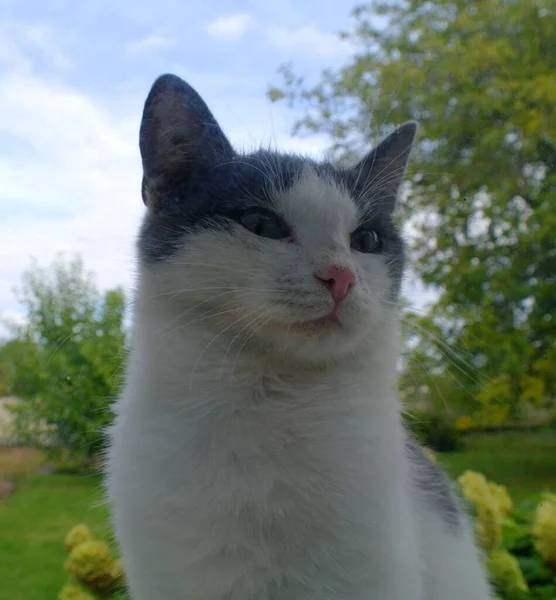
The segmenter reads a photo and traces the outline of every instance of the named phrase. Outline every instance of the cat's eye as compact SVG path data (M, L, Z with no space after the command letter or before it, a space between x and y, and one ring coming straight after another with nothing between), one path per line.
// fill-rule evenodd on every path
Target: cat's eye
M259 236L277 240L287 238L290 234L290 230L281 218L270 210L259 208L252 208L244 211L238 216L238 220L241 225L254 234Z
M357 251L363 253L375 253L380 250L382 245L380 237L376 231L376 230L368 228L361 228L351 233L350 243L352 248Z

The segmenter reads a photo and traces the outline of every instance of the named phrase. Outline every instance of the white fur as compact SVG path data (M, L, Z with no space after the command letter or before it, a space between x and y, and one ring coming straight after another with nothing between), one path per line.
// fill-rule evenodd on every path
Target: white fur
M181 253L163 264L141 267L135 306L133 337L126 384L110 434L107 487L133 600L485 600L490 596L467 525L454 533L412 487L395 384L395 367L398 354L397 313L387 298L388 270L379 255L360 255L349 249L349 234L357 225L356 209L347 193L307 172L301 184L280 198L280 211L294 227L295 243L258 238L240 227L232 232L200 232L189 236ZM343 308L344 329L306 329L298 323L325 315L330 309L329 295L313 276L315 269L332 263L356 269L357 281Z

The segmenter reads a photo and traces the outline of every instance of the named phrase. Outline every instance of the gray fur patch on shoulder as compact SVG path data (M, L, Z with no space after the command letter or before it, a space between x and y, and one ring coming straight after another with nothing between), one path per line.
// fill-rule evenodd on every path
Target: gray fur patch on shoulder
M424 499L425 503L445 521L452 531L457 532L461 526L462 518L460 503L453 491L449 479L440 467L431 461L419 444L411 434L407 432L406 443L406 450L410 463L412 482L420 498Z

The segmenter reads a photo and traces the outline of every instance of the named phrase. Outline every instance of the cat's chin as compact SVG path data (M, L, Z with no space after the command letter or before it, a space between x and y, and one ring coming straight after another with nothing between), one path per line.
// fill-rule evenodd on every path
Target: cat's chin
M290 360L314 363L336 361L356 352L365 344L365 336L361 327L361 321L357 327L351 320L336 314L332 314L321 317L293 322L276 322L268 325L259 332L258 336L260 341L275 354L279 354Z
M344 329L345 327L345 323L341 317L336 313L330 313L330 314L317 318L295 322L289 326L294 329L311 333L319 332L323 334L326 334L339 328Z

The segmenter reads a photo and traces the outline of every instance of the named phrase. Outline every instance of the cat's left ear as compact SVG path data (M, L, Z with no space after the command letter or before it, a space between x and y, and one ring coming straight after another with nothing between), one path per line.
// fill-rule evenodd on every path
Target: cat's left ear
M367 196L370 200L379 199L382 206L389 211L394 210L398 193L406 168L416 135L418 127L417 122L411 121L403 124L387 137L353 168L363 196Z

